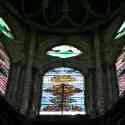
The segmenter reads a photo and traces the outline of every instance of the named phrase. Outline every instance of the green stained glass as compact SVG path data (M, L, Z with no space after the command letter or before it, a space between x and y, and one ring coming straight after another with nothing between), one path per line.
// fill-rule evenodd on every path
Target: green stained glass
M13 36L11 32L11 30L3 19L3 18L0 17L0 32L1 32L9 38L11 38L12 40Z
M63 59L73 57L80 55L82 52L76 48L72 46L66 45L59 45L61 46L57 46L53 48L51 49L53 50L48 51L47 54L48 55L60 58L65 58Z
M125 22L123 22L123 23L118 31L116 36L115 39L118 39L124 35L125 35Z

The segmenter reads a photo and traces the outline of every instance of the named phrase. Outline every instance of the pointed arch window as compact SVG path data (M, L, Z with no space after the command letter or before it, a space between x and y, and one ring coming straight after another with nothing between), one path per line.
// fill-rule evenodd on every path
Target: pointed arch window
M120 95L122 95L123 92L125 92L125 51L123 51L123 52L119 57L117 60L116 65L117 76L118 80L119 94Z
M84 92L85 91L84 84L84 76L78 71L71 68L63 67L58 67L60 68L55 68L51 70L48 71L43 77L43 79L41 85L41 93L40 106L40 110L39 114L42 115L70 115L81 114L85 114L85 105L84 101L85 97Z
M10 60L7 54L6 54L4 49L3 48L2 44L0 42L0 94L5 95L8 81L8 77L10 65Z
M53 47L52 50L48 51L47 54L48 55L55 57L61 58L65 59L66 58L74 57L79 55L83 53L78 49L72 46L68 45L61 45L59 46Z
M115 39L119 39L120 38L124 35L125 35L125 21L124 21L119 29L115 38Z
M9 38L13 39L13 36L11 30L7 24L1 16L0 18L0 32L1 32L6 36Z

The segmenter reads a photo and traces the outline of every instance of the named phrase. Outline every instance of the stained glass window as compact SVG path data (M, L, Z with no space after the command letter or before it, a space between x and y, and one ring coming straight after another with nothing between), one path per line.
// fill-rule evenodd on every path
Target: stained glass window
M116 68L118 81L119 91L119 95L123 95L122 94L125 90L125 53L124 51L118 59L117 58Z
M124 34L125 36L125 22L123 22L123 23L118 31L116 36L115 39L117 39L123 36Z
M48 55L56 57L63 58L63 59L77 56L81 54L82 52L76 48L72 46L66 45L59 45L61 46L57 46L53 48L51 49L53 50L48 51L47 54Z
M11 29L9 27L3 19L4 18L0 17L0 32L2 32L6 37L7 35L7 37L12 39L13 37L12 32L11 34Z
M0 50L0 93L4 95L5 95L6 91L7 84L8 80L8 75L10 64L9 58L8 57L5 52L1 49Z
M85 92L84 83L84 78L82 74L78 71L75 70L71 68L61 67L50 70L51 71L47 72L43 77L43 80L41 84L41 103L39 115L72 115L81 114L85 114L85 106L84 99L85 101L84 90Z

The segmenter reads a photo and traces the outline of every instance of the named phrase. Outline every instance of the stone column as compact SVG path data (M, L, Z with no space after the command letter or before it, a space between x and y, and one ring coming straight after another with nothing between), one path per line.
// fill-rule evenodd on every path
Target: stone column
M17 91L19 90L17 90L19 86L18 82L19 83L20 76L21 66L18 64L10 64L12 65L10 70L11 70L9 74L8 87L7 92L7 96L8 100L11 104L15 106L18 102L17 101Z
M113 99L112 86L112 77L111 79L112 75L111 77L112 73L111 69L112 71L111 66L112 65L108 64L106 66L106 71L107 81L108 85L107 83L108 87L108 101L107 99L108 103L107 101L108 106L107 104L107 109L111 109L110 108L112 104Z
M24 75L25 71L25 67L23 66L21 66L20 78L18 84L19 84L17 92L17 100L18 104L17 105L18 109L16 109L20 112L21 105L22 99L22 95L24 86L25 86L24 82L24 78L25 74Z
M96 91L95 77L95 69L90 69L89 71L88 80L88 84L89 88L88 91L89 89L88 95L89 93L89 112L91 117L95 117L96 113L96 96L95 98L96 94L95 91L96 93L95 89Z
M29 109L30 117L35 118L39 113L39 109L40 95L40 75L38 71L34 72L35 74L34 73L33 84L33 88L31 102L31 108Z
M27 37L31 38L27 41L28 40L24 41L30 44L28 44L29 46L27 47L29 47L27 51L27 53L25 57L26 58L25 71L24 82L24 86L22 95L22 99L21 110L20 108L21 113L26 114L28 111L30 97L31 93L32 83L32 70L34 55L36 40L36 35L35 31L30 29L30 34L31 32L30 36Z
M119 93L118 90L118 81L117 77L115 64L113 64L111 70L111 80L112 84L111 82L112 90L112 100L113 102L117 102Z
M96 74L96 80L95 78L97 89L96 91L95 89L97 96L97 109L99 114L103 114L104 110L104 98L103 83L103 78L104 76L102 67L101 56L101 50L100 49L101 43L100 39L99 34L97 31L95 34L94 43L95 57L95 62L96 72L95 70Z
M8 100L10 100L12 96L13 92L12 88L13 90L15 80L14 79L14 75L16 71L15 65L13 64L11 64L11 70L10 68L9 74L7 86L7 90L6 95Z
M105 71L106 69L105 76L105 82L106 86L105 93L106 97L105 95L105 106L106 110L109 110L114 102L116 102L118 98L118 86L117 79L116 70L114 69L116 69L115 65L109 64L111 63L106 62L105 67L106 68Z
M93 91L92 87L93 81L92 71L90 70L89 69L88 82L89 90L88 88L89 100L88 99L89 104L89 112L91 115L93 108L92 109L93 102Z

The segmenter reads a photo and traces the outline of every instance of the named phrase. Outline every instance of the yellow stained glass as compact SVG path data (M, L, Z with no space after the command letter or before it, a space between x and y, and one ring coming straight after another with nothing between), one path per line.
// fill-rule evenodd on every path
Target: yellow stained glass
M56 85L56 83L61 84L59 83L63 83L67 82L65 83L70 82L76 81L75 78L71 77L71 75L60 75L62 76L57 76L52 78L51 81L55 83Z

